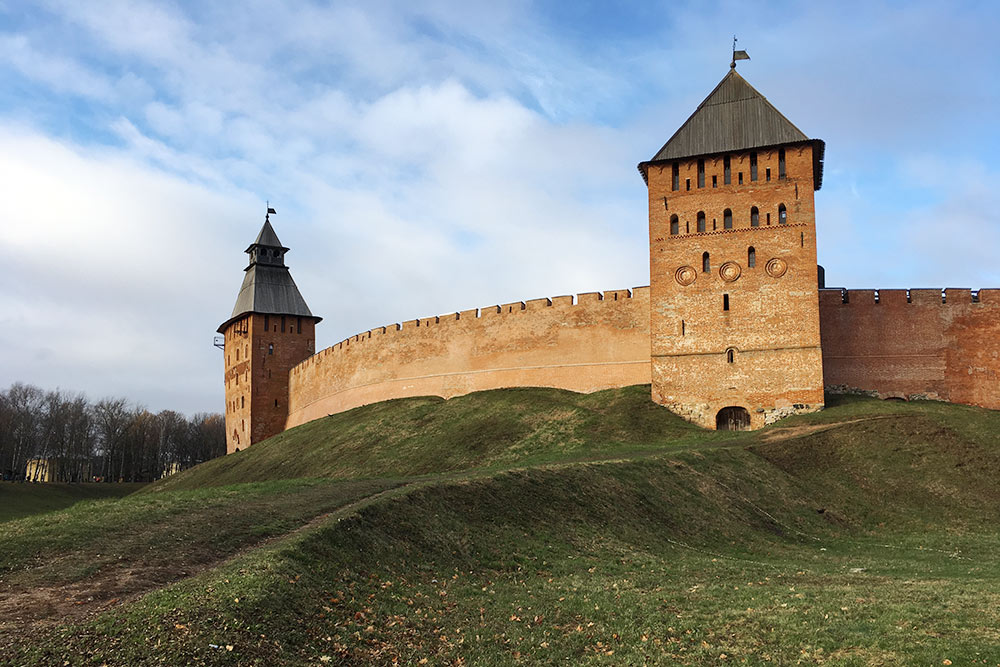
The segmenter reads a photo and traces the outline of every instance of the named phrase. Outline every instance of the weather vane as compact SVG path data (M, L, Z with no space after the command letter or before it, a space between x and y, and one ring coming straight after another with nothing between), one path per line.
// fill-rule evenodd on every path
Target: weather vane
M734 33L733 43L732 54L732 60L730 65L731 69L736 69L736 60L750 60L749 56L745 50L736 50L737 41L737 37Z
M276 214L276 210L269 205L269 201L270 200L266 201L266 213L265 220L269 222L269 215L272 214Z

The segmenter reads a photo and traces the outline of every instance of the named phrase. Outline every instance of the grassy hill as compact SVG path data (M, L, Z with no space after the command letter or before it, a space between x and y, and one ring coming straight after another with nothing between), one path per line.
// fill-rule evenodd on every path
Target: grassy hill
M0 548L0 643L14 664L566 664L949 664L1000 664L999 495L993 472L1000 461L1000 413L938 403L884 403L868 399L830 397L830 409L754 433L726 434L697 430L645 401L642 387L584 396L545 389L489 392L452 400L410 399L375 405L315 422L117 501L100 502L6 524Z
M100 484L86 484L52 483L38 484L19 482L0 482L0 522L69 507L81 501L108 498L119 498L134 492L145 485L140 483Z

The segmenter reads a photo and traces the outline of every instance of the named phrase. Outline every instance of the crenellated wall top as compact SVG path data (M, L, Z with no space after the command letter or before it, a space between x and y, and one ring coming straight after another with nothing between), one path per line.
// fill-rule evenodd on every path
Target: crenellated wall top
M471 321L482 321L486 319L529 316L557 311L571 313L573 309L593 307L609 308L642 302L649 303L649 286L642 286L629 289L623 289L539 298L483 307L409 320L378 327L356 334L322 350L306 359L291 369L293 375L306 369L330 355L355 345L372 340L383 340L434 327L462 325Z

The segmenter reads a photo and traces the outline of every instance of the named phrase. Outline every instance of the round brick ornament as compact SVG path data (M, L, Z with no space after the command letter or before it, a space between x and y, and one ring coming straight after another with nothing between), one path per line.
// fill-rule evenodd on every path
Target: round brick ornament
M741 267L738 263L729 261L722 264L719 270L720 277L726 282L734 282L741 276Z
M775 278L780 278L787 272L787 263L783 260L779 258L772 258L766 264L765 269L768 275Z
M682 266L675 271L675 279L680 285L685 286L691 285L697 278L697 273L693 267L689 266Z

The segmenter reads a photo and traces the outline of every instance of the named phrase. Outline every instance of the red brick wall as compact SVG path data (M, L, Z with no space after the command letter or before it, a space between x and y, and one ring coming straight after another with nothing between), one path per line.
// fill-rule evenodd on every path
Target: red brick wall
M830 391L873 391L884 398L930 398L1000 409L1000 290L981 290L975 303L969 290L948 289L943 300L941 290L909 290L909 302L906 290L878 290L878 303L874 290L847 290L845 300L841 290L822 290L819 295L825 383Z
M731 184L724 183L724 156L705 158L705 187L698 187L698 158L679 162L679 190L672 190L672 164L648 167L651 286L652 399L706 428L715 428L716 415L724 406L742 406L750 412L753 429L792 413L820 409L824 403L819 328L812 145L785 146L786 178L779 178L778 149L757 152L758 180L750 178L750 153L731 154ZM694 270L695 282L684 286L677 276L683 266ZM781 260L786 270L780 276L766 270L769 260ZM724 229L724 210L732 209L733 229ZM751 227L751 208L759 208L759 227ZM728 282L719 271L726 262L734 269ZM698 211L705 212L706 231L698 232ZM779 224L779 203L787 208L787 224ZM670 218L679 217L679 234L671 235ZM709 252L710 272L703 272L703 252ZM749 267L748 248L755 249L756 267ZM729 311L723 309L724 295L729 295ZM733 364L726 357L729 349L735 351Z
M580 294L575 303L572 296L537 299L408 321L364 332L326 349L295 367L291 373L289 427L365 404L401 397L428 395L450 397L481 390L525 386L553 387L585 392L649 382L649 311L648 288Z

